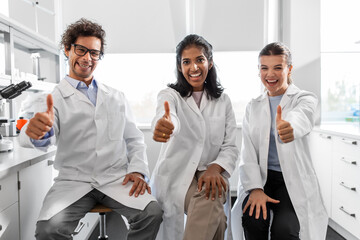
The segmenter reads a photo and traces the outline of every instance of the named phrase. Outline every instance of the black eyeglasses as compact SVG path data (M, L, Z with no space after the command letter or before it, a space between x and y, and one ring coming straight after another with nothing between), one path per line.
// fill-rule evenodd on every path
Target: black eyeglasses
M74 50L75 54L79 56L83 56L87 54L87 52L89 52L92 59L92 60L96 61L101 60L103 56L103 52L98 50L93 49L89 49L84 46L77 44L71 44L71 46L74 46Z

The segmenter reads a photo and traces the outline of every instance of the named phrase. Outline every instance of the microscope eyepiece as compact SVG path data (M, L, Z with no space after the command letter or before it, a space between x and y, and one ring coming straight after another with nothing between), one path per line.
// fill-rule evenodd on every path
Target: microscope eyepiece
M23 82L21 82L17 84L11 84L0 91L0 99L3 98L8 99L12 99L18 96L24 91L32 86L31 82L21 81Z

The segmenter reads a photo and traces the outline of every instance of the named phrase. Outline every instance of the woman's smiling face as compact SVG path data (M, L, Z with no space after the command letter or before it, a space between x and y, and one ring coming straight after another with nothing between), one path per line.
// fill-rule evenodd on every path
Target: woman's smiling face
M204 83L206 79L208 72L211 68L213 64L209 62L203 52L202 48L192 45L183 50L181 57L181 69L179 69L182 73L187 82L193 87L193 91L202 91L204 87Z
M259 58L259 65L260 77L262 82L267 90L270 96L276 96L284 94L288 86L288 78L291 72L292 66L288 66L286 56L284 55L272 55L268 56L264 55Z

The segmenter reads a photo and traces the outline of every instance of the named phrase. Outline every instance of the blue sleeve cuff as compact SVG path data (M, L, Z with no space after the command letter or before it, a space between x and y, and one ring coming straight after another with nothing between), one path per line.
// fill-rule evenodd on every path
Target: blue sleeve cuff
M45 147L49 145L50 145L51 141L50 137L54 136L54 131L52 127L51 130L45 134L43 138L38 140L32 139L30 138L31 141L35 147Z

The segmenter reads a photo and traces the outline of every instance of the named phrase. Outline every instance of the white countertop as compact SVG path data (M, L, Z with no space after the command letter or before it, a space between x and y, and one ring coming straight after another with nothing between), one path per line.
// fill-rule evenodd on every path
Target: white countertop
M4 139L12 140L14 144L14 149L9 152L0 152L0 180L4 176L9 174L14 173L24 168L50 158L55 155L56 151L56 147L50 147L47 152L42 151L34 148L26 148L19 146L19 142L17 137L5 137Z
M360 127L359 123L355 124L353 123L349 124L341 123L324 123L318 126L315 126L314 131L317 131L342 137L352 138L355 139L360 140Z

